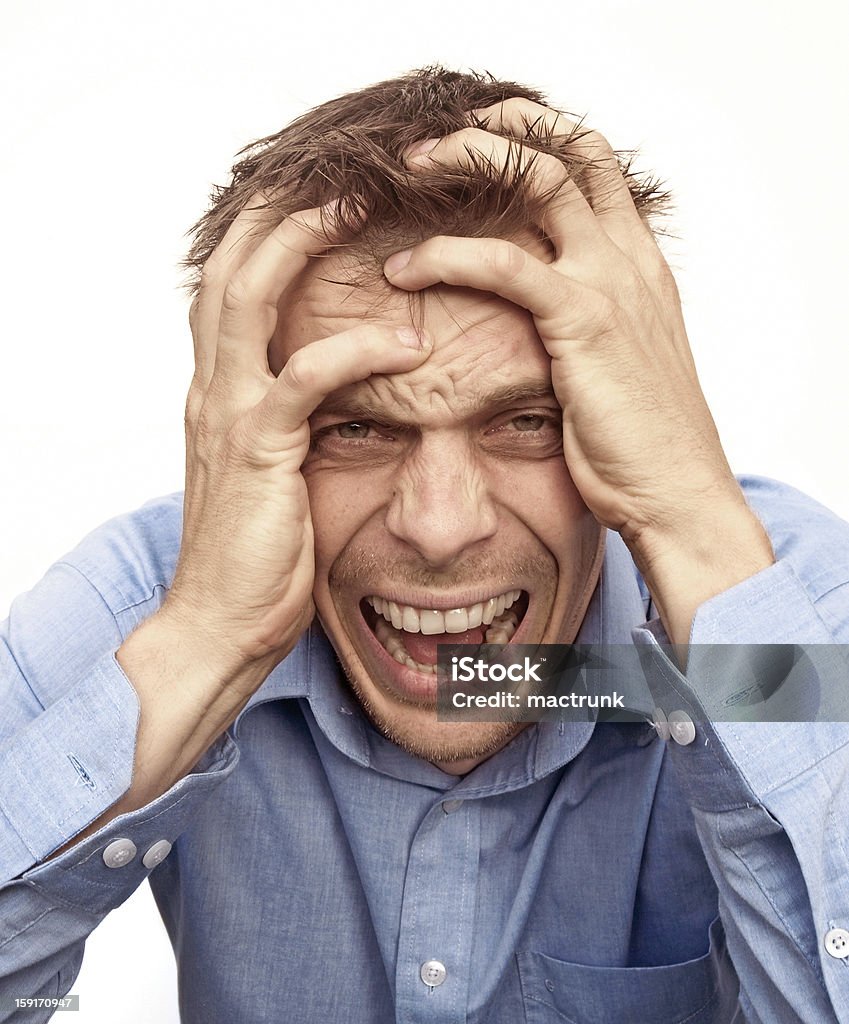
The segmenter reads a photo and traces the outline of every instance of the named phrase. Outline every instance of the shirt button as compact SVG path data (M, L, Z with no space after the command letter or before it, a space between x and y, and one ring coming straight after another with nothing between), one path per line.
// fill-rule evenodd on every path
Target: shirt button
M438 987L445 981L447 973L445 965L441 962L437 960L429 960L422 964L420 971L421 980L427 985L431 987Z
M656 707L652 714L652 725L657 732L661 739L666 740L670 739L670 731L667 717L663 709Z
M452 800L447 800L442 803L442 809L446 814L450 814L456 811L462 806L464 801L461 799L450 799Z
M833 957L839 959L846 959L849 955L849 931L842 928L833 928L827 932L824 938L825 947L828 953Z
M104 863L110 868L119 868L124 866L133 860L137 853L137 849L134 843L130 839L122 838L114 841L105 848L102 855Z
M153 844L147 851L142 860L143 866L148 869L152 869L162 862L168 855L172 848L172 844L166 840L162 839Z
M693 721L685 711L672 711L668 717L668 726L671 737L675 742L681 745L687 745L693 742L696 736L696 730Z

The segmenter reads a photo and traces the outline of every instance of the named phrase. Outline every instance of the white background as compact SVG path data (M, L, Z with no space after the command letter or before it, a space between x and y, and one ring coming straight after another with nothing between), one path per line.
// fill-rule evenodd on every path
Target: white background
M191 373L190 344L176 266L184 248L183 233L204 208L210 182L224 182L236 149L338 93L429 63L486 70L540 87L565 108L582 113L619 148L641 147L640 167L658 170L677 195L676 240L665 248L678 277L697 363L733 467L789 480L849 518L846 448L847 154L846 7L827 0L774 0L525 2L432 0L425 4L374 2L130 2L6 0L0 25L2 270L0 397L3 479L0 507L0 611L88 530L112 515L182 485L182 399ZM171 951L146 887L93 933L76 991L83 1007L74 1024L177 1021Z

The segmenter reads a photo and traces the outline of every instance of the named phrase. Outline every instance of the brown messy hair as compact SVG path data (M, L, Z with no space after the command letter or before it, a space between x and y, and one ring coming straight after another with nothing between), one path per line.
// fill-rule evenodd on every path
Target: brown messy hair
M509 161L506 168L490 168L475 154L470 168L410 174L401 157L414 143L448 134L473 124L485 128L487 123L470 119L470 111L517 97L550 106L541 92L517 83L498 80L487 73L459 73L432 66L352 92L310 110L279 131L241 149L229 185L213 188L209 209L190 230L191 245L182 266L189 272L188 288L197 290L201 269L236 217L260 193L268 213L268 227L297 211L340 200L331 228L343 243L354 243L363 272L378 274L385 258L393 251L437 234L509 238L529 229L539 234L537 226L547 196L535 196L523 185L532 165ZM667 211L669 194L655 177L631 172L635 151L617 151L615 156L641 218L657 233L663 233L658 217ZM531 122L517 143L560 159L583 194L587 165L570 152L570 144L588 132L579 119L577 128L567 137L548 136ZM589 200L599 209L599 196Z

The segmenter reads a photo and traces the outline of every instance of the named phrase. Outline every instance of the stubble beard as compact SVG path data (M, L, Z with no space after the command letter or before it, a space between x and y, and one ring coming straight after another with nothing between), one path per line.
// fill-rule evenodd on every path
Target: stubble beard
M436 708L407 702L401 695L393 693L389 708L377 708L358 676L357 669L336 649L337 659L356 698L369 720L378 732L407 753L433 763L451 764L474 759L482 760L499 751L527 727L527 722L438 722ZM462 589L475 579L502 580L530 579L539 581L535 595L551 604L557 587L558 571L554 557L546 550L513 559L478 558L466 561L461 569L450 573L438 573L416 566L396 566L389 575L397 583L418 591ZM330 593L361 592L368 582L386 576L385 563L367 552L350 550L342 553L331 568L328 578ZM386 688L372 678L369 683L376 690L386 695ZM363 659L358 658L361 672L366 668Z
M371 723L380 734L407 753L433 763L451 764L474 759L483 760L500 750L528 726L526 722L438 722L436 710L405 702L399 698L393 698L399 707L389 712L378 710L360 685L353 670L337 654L337 659L358 702ZM425 737L421 735L420 717L427 715L429 726L439 728L440 736Z

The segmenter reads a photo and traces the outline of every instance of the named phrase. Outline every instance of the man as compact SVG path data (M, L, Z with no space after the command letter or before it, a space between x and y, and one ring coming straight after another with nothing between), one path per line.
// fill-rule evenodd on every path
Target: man
M634 180L599 134L581 129L525 87L430 69L332 101L250 150L198 230L189 262L202 270L191 315L197 369L187 403L187 490L100 528L15 604L5 633L0 818L2 993L8 999L66 993L78 971L85 935L149 874L179 961L183 1020L230 1021L828 1021L849 1015L849 863L843 831L844 725L710 723L698 711L733 703L749 678L770 708L769 649L744 647L730 674L694 645L837 644L847 639L847 527L803 496L764 481L735 482L698 385L673 280L645 221L661 197ZM435 712L437 646L447 642L638 644L658 712L639 723L443 721ZM774 698L804 703L816 674L798 658Z

